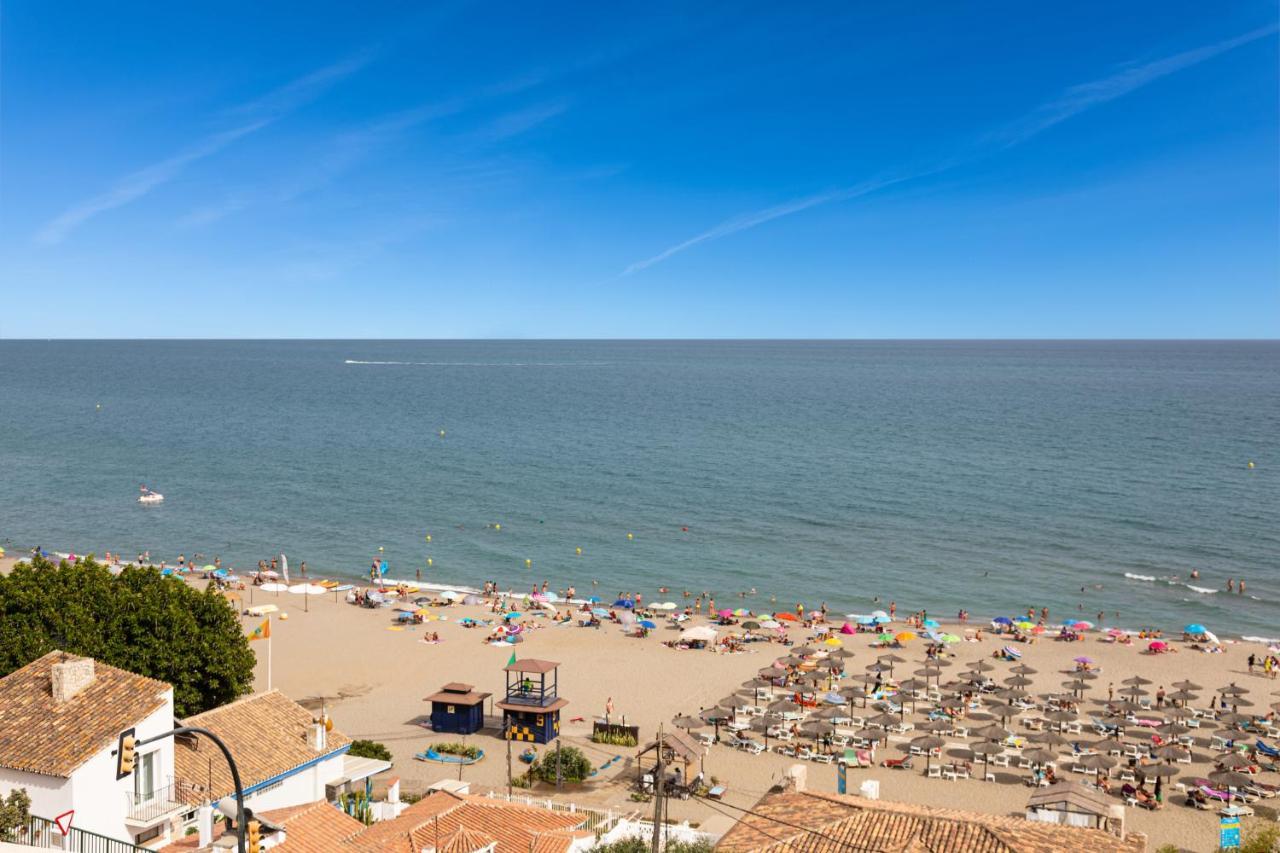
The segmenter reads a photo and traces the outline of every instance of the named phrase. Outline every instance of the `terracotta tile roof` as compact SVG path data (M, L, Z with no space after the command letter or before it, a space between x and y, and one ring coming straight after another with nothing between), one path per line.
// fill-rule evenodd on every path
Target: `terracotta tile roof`
M436 849L438 853L474 853L496 843L496 839L484 833L471 830L464 826L442 841Z
M182 724L209 729L223 740L236 760L242 784L246 788L259 784L326 755L342 751L352 740L336 729L328 733L325 753L316 752L308 742L308 729L314 718L312 713L279 692L274 690L236 701L186 719ZM229 770L216 746L203 738L175 740L175 776L189 785L188 799L193 802L205 799L215 800L231 794L234 789Z
M103 749L116 743L119 735L165 705L171 695L171 687L167 684L95 661L93 681L67 701L60 703L53 699L51 681L52 665L82 659L62 651L52 651L0 680L0 766L55 777L67 777L79 766Z
M312 804L264 812L260 816L267 821L285 826L285 843L276 848L284 853L331 853L340 848L343 842L365 829L364 824L327 802L321 801Z
M1065 850L1088 850L1094 853L1139 853L1146 849L1146 837L1140 833L1130 833L1125 841L1105 831L1033 822L1020 818L810 792L767 795L719 841L717 851L768 851L772 853L822 853L844 851L959 853L1054 853Z
M395 820L376 823L351 839L341 848L366 853L416 853L425 847L441 844L462 829L490 836L496 843L496 853L565 853L575 836L574 831L585 822L584 816L481 797L460 796L444 791L436 791L409 807Z

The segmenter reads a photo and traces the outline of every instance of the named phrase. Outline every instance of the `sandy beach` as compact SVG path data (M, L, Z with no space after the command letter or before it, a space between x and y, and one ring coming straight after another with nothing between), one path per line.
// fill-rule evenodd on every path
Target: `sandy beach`
M778 643L750 643L739 653L671 649L661 644L679 632L662 624L645 638L626 636L619 626L606 622L599 630L529 618L523 644L489 645L485 628L465 628L460 618L493 618L487 607L457 604L431 610L444 618L419 625L400 626L392 609L364 609L345 603L345 593L305 596L250 587L240 593L245 607L272 603L271 685L310 707L324 707L347 735L383 742L395 756L395 773L411 792L443 778L457 778L458 769L413 759L432 742L459 738L434 734L420 725L430 708L422 699L447 682L462 681L496 694L504 688L502 668L513 653L560 662L560 695L571 703L562 714L564 743L580 747L598 766L618 754L623 757L585 786L567 786L563 793L538 787L533 793L622 812L642 812L647 806L629 800L635 750L592 744L588 735L611 698L615 717L641 727L642 741L676 717L716 705L789 650ZM1142 653L1146 642L1123 645L1100 642L1096 630L1080 642L1066 643L1044 638L1021 647L1022 663L1036 669L1027 688L1032 694L1059 692L1076 666L1072 659L1086 654L1100 673L1080 706L1082 720L1099 711L1111 684L1119 695L1122 680L1136 674L1151 680L1150 694L1186 678L1206 687L1192 705L1206 707L1215 689L1232 681L1250 691L1248 698L1259 710L1275 701L1280 683L1246 671L1246 655L1266 650L1256 644L1232 643L1222 655L1187 651L1157 656ZM1031 790L1023 781L1029 771L996 769L996 782L931 780L915 770L849 769L849 787L855 791L863 779L878 779L882 798L1019 815ZM722 744L709 748L704 771L729 786L723 805L694 800L672 802L672 817L723 824L764 794L796 760L772 753L754 756ZM1169 842L1191 849L1211 849L1216 843L1217 813L1184 807L1182 795L1169 788L1162 811L1127 808L1128 827L1148 834L1152 849ZM506 747L495 726L467 739L488 753L480 763L462 769L462 777L480 787L506 788ZM949 645L949 677L962 671L963 664L991 656L1005 641L992 637ZM844 635L847 673L860 674L886 651L869 647L874 634ZM1207 739L1216 726L1198 731L1193 765L1179 765L1175 781L1212 772ZM906 660L895 675L901 679L922 666L924 646L917 640L893 652ZM807 761L810 787L835 791L836 768ZM893 737L877 753L877 760L902 756L913 734ZM257 655L256 688L267 689L267 642L251 644ZM972 740L947 736L943 758ZM1009 662L997 662L991 675L998 682L1011 675ZM798 646L813 632L794 625L788 632ZM1086 725L1082 743L1099 739ZM245 630L262 620L244 615ZM440 635L438 644L422 641L430 632ZM1014 733L1031 734L1010 720Z

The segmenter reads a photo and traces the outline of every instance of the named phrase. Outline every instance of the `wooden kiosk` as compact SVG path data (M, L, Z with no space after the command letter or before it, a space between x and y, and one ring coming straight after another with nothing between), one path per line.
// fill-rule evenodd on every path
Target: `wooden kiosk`
M569 703L558 695L558 662L529 659L512 661L504 669L506 676L506 691L503 700L494 704L503 711L505 737L511 740L545 744L557 739L560 731L560 710Z
M483 702L492 694L475 691L472 685L454 682L443 685L439 692L427 697L425 701L431 702L432 708L430 718L432 730L436 732L464 734L472 734L483 728Z

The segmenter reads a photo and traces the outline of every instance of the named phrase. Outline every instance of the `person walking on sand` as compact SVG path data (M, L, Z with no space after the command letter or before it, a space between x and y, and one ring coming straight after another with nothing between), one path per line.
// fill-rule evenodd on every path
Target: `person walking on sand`
M1166 692L1162 684L1158 689L1156 695L1156 707L1159 708L1163 707L1165 702Z
M605 723L609 724L612 715L614 710L614 704L611 696L607 698L605 706Z
M1252 676L1256 661L1256 657L1254 653L1250 653L1247 659L1247 669L1249 674Z
M891 601L889 605L889 613L890 621L893 621L896 617L896 601Z

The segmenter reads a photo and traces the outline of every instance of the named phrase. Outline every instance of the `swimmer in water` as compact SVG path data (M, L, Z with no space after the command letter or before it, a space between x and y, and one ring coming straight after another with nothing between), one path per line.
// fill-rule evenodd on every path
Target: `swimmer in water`
M1199 579L1200 575L1199 571L1197 569L1193 569L1190 573L1190 579L1195 580Z
M1227 592L1233 592L1235 587L1234 586L1234 579L1229 578L1226 585Z
M1240 579L1238 586L1238 594L1244 595L1246 586L1244 579Z

